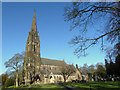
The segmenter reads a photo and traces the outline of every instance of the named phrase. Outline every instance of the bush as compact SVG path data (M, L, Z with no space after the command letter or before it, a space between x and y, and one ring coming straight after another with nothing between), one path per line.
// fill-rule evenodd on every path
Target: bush
M13 78L8 78L5 83L5 87L6 87L14 85L15 79Z
M10 87L6 87L9 88L15 88L15 86L8 86Z
M5 85L2 85L2 88L5 88Z
M23 84L22 84L19 86L15 88L20 88L27 87Z

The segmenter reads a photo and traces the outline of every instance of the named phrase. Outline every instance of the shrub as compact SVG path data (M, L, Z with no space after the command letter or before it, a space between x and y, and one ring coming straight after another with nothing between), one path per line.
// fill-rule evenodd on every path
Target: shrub
M15 79L13 78L8 78L5 83L5 87L6 87L14 85Z

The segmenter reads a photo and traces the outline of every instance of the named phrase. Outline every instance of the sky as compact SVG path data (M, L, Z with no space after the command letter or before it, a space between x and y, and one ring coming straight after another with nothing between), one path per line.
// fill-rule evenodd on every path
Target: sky
M26 2L21 2L15 3L11 2L7 3L8 2L3 2L2 5L2 71L0 71L0 74L5 72L7 69L6 67L5 69L4 63L14 56L14 54L23 52L24 51L25 51L26 44L29 32L30 32L34 11L35 9L36 15L37 29L39 33L40 39L40 49L41 57L46 58L60 60L64 60L66 63L71 64L78 64L79 67L84 65L85 64L92 65L90 64L95 64L98 62L103 62L104 64L105 54L100 48L100 44L96 45L95 46L90 48L87 50L88 56L79 58L73 54L74 50L77 47L74 47L68 43L77 33L78 32L70 31L70 23L65 22L63 14L64 14L64 10L65 6L68 6L72 3L58 2L38 2L34 3ZM98 26L99 27L94 27L96 28L100 27ZM90 36L92 33L91 31Z

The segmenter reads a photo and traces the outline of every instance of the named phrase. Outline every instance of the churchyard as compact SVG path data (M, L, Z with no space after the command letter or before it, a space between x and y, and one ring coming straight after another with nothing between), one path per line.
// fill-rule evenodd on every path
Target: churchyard
M102 82L93 81L95 82L88 82L84 83L86 82L82 83L81 82L77 83L73 82L74 83L71 82L61 83L60 82L58 86L58 84L54 84L42 85L34 84L27 86L23 85L17 86L19 87L11 86L6 89L11 88L17 88L15 89L20 88L22 88L24 90L30 89L31 90L38 89L42 88L40 89L50 89L50 90L59 88L60 89L68 90L69 89L76 89L74 88L79 89L91 89L95 90L93 89L97 90L100 89L98 90L102 90L106 89L104 90L109 89L120 89L120 82L106 81L107 82L100 81ZM3 90L5 90L4 88Z

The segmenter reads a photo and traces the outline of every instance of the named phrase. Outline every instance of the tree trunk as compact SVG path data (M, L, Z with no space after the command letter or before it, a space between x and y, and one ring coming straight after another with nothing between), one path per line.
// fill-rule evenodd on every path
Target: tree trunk
M16 71L16 87L18 87L18 71Z
M64 78L64 82L66 82L66 78L67 77L63 76Z
M66 82L66 79L64 79L64 82Z

